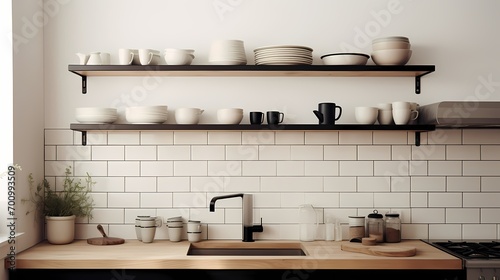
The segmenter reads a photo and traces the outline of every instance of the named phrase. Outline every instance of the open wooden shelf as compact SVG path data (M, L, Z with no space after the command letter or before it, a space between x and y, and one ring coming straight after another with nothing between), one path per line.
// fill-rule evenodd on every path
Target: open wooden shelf
M304 130L302 131L329 131L352 130L386 130L415 131L415 145L420 146L420 132L426 132L435 130L435 125L372 125L350 124L323 125L315 124L289 124L269 125L265 124L261 125L241 124L236 125L216 124L195 124L191 125L169 124L91 124L71 123L69 129L82 132L82 144L86 146L86 135L87 131L129 130L212 130L225 131L229 130L246 131L270 130L277 131Z
M178 65L94 65L69 65L68 70L73 73L82 77L82 93L86 93L88 76L152 76L215 77L219 76L230 77L343 77L415 77L415 93L420 94L420 78L423 76L435 71L435 65L416 65L394 66L361 65Z

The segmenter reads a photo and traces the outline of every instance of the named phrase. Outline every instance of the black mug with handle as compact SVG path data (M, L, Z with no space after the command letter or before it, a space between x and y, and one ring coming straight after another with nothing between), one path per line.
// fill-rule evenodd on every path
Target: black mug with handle
M284 118L284 113L277 111L267 111L267 123L271 125L275 125L283 122Z

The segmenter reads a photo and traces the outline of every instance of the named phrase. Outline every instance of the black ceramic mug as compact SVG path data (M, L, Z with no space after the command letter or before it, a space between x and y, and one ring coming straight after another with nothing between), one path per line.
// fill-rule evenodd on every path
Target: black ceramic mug
M277 111L267 111L267 123L271 125L282 123L284 119L284 113Z
M250 112L250 116L249 116L251 125L252 124L262 124L262 123L264 119L264 114L263 112L259 112L253 111L254 112Z

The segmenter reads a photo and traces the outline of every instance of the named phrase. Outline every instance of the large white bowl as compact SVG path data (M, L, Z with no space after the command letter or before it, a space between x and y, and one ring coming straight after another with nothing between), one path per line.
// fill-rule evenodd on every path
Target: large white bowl
M366 65L367 62L369 58L369 55L360 53L331 53L333 54L328 54L321 56L321 58L323 62L323 64L328 65Z
M239 124L241 121L243 117L243 109L239 108L227 108L225 109L219 109L217 112L217 117L219 122L223 124Z
M177 124L196 124L199 122L201 115L204 111L204 110L197 108L179 108L175 110L175 119Z
M360 124L372 125L373 124L377 121L378 113L378 108L374 107L358 106L360 107L355 107L355 117L356 121Z
M412 53L412 49L387 49L383 50L379 50L371 52L371 57L375 64L380 65L404 65L410 60Z

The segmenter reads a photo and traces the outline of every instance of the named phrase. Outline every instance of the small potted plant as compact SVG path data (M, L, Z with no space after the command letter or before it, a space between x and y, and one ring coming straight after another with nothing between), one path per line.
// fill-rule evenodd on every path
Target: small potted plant
M67 167L63 184L63 188L60 192L51 188L49 182L45 179L35 186L32 174L29 174L29 180L31 192L30 199L35 205L36 211L40 218L45 218L46 224L46 236L49 243L54 244L67 244L73 242L74 238L75 221L76 217L85 217L92 218L93 203L93 199L90 193L94 184L91 177L88 173L84 183L80 180L75 180L71 175L71 167Z

